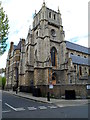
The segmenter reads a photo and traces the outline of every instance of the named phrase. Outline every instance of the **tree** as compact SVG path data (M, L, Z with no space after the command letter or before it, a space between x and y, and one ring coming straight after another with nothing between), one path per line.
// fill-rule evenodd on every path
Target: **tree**
M8 38L8 34L9 26L8 22L9 22L7 14L6 15L4 10L3 12L3 7L1 7L1 2L0 4L0 55L1 55L6 51L7 43L6 42Z
M2 89L4 89L6 82L6 77L2 77Z
M0 76L0 88L1 86L3 90L4 89L6 82L6 77L4 77Z
M2 87L2 77L0 75L0 87Z

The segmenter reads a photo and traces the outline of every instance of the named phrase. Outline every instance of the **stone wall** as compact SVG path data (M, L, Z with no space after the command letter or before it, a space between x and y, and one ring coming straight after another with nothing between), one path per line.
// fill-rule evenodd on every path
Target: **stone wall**
M25 75L24 74L20 74L19 77L19 86L24 85L25 85Z
M59 84L57 83L62 84L67 84L67 72L64 70L60 71L62 70L55 70L55 69L51 71L54 73L56 73L56 80L57 82L55 83Z
M48 84L48 69L46 68L34 68L34 83L35 87L37 85L42 85L45 84L43 85Z
M42 96L46 94L47 94L48 90L50 93L50 94L56 98L60 98L64 96L65 96L65 90L75 90L76 95L76 99L78 97L82 98L86 98L87 96L87 94L86 85L77 85L73 84L75 85L55 85L54 84L53 89L49 89L49 86L44 85L40 86L38 86L41 90Z
M34 79L33 74L34 74L33 71L26 71L25 74L25 86L30 86L30 81Z

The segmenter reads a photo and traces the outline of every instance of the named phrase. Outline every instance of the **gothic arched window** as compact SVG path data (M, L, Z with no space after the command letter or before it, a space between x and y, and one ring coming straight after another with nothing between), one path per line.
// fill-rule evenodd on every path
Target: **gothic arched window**
M80 77L82 74L82 68L83 67L79 66L79 71Z
M28 46L26 49L26 63L28 63Z
M51 33L52 37L56 37L56 33L54 29L51 29Z
M36 37L38 37L38 30L36 33Z
M52 66L56 66L57 64L56 60L56 56L57 52L55 47L54 46L51 50L51 58Z
M51 12L49 12L49 18L51 18Z
M89 77L90 75L90 66L88 69Z
M54 13L54 21L56 19L56 15Z

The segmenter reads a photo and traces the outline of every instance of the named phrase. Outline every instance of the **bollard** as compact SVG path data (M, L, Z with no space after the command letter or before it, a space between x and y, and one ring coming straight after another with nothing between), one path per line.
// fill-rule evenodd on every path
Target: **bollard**
M16 91L16 95L18 91L18 90L17 88Z
M47 95L47 101L50 101L50 92L48 92Z

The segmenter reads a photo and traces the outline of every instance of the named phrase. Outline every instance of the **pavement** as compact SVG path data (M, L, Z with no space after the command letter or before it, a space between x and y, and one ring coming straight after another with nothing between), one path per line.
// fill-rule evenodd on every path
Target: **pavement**
M62 107L73 106L79 106L84 105L90 103L90 99L80 99L70 100L60 99L56 99L50 98L50 101L48 101L46 97L35 97L30 93L18 92L17 95L15 91L10 91L12 90L8 91L2 91L19 97L21 97L32 100L45 103L57 105L58 107Z

